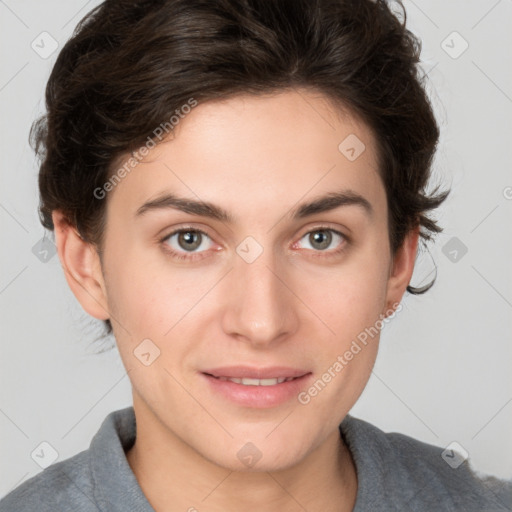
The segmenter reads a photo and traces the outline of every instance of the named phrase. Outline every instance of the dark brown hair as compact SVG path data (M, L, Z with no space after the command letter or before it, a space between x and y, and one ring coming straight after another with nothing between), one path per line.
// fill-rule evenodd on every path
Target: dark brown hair
M393 251L400 247L408 230L420 225L423 242L442 229L427 214L441 204L449 192L426 191L439 134L439 130L423 85L419 67L421 43L406 27L406 14L401 2L402 20L381 0L107 0L84 17L58 56L46 88L47 114L33 123L30 136L31 144L41 160L39 178L41 223L53 231L52 210L60 209L84 240L94 244L101 253L106 201L93 192L104 185L111 175L113 163L143 145L159 126L192 98L199 103L242 93L263 94L297 87L313 89L352 112L368 125L376 136L381 174L388 198L390 243ZM420 289L408 287L411 293L424 293L434 281Z

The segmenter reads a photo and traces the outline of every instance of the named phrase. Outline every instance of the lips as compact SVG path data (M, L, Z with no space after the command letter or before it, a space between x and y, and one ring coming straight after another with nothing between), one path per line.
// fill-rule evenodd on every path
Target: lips
M304 387L306 387L313 377L312 372L305 369L277 366L268 367L230 366L231 367L213 368L199 372L207 386L206 391L214 399L226 400L239 406L263 409L270 409L294 400Z

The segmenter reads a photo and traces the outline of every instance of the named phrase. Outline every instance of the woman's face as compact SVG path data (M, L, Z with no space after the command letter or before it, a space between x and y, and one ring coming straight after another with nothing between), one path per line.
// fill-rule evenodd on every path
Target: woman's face
M401 298L408 279L395 275L389 248L386 194L377 170L375 141L369 129L352 117L344 116L317 93L285 91L273 96L238 96L224 101L199 104L178 122L174 138L151 149L149 155L120 181L108 197L103 267L105 296L119 350L133 387L135 413L139 422L158 422L167 432L213 463L232 469L278 470L295 465L332 436L365 387L375 361L383 315ZM198 211L183 202L181 210L171 198L155 203L165 195L185 201L205 203L216 206ZM411 243L408 254L414 259L415 245ZM413 271L408 259L403 272ZM303 206L323 198L317 206ZM280 382L285 376L296 380Z

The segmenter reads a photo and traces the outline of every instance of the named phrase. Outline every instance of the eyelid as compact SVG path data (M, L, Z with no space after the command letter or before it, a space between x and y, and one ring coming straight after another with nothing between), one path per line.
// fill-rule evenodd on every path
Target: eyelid
M301 230L302 234L297 238L299 239L303 238L307 234L312 232L324 230L327 231L331 231L336 233L340 235L348 241L350 240L350 236L345 232L350 230L346 229L348 228L341 227L337 224L333 225L329 223L324 223L320 222L320 223L308 226L307 228L303 228L304 231Z

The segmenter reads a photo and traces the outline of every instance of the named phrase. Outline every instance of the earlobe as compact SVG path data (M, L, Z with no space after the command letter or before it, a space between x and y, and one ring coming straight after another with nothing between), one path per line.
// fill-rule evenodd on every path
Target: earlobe
M391 262L387 288L387 294L386 299L387 311L391 308L393 304L399 304L410 282L414 269L419 239L420 227L418 226L408 232L401 247L396 252Z
M73 293L85 311L95 318L105 320L110 318L108 307L105 285L101 268L100 258L94 246L82 239L76 230L60 211L53 211L52 217L55 229L55 236L58 254L68 284Z

